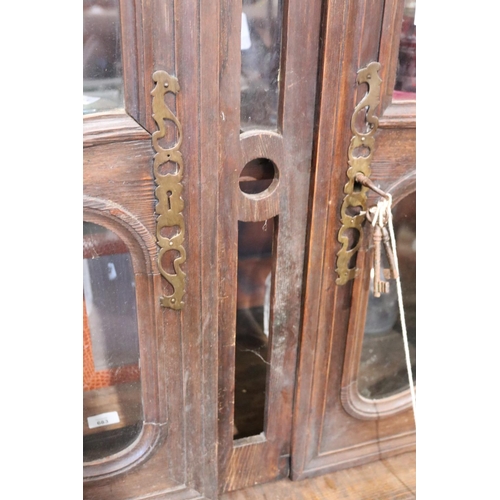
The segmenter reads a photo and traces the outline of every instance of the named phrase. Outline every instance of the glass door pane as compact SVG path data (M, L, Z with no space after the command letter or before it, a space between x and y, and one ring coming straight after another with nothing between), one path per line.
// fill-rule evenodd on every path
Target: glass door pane
M123 84L121 46L121 34L119 0L84 0L83 5L83 115L123 107Z
M402 333L395 282L390 280L390 292L376 298L370 290L358 382L358 390L363 397L370 399L380 399L402 391L409 387ZM416 200L416 193L414 192L395 205L393 211L395 234L402 288L406 324L414 382L416 375L416 218L415 214Z
M92 461L116 453L131 444L140 433L143 419L135 287L135 280L130 255L124 242L113 232L96 224L84 222L83 268L83 460Z

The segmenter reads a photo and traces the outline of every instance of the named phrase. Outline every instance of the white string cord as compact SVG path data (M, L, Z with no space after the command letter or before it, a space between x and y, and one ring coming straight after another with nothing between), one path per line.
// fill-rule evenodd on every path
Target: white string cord
M394 264L397 278L396 281L397 293L400 317L407 369L415 423L416 426L416 401L410 355L404 311L403 302L402 291L397 254L396 241L392 218L392 196L388 194L388 199L380 200L377 204L372 223L373 227L378 222L381 227L384 223L384 215L385 215L389 231L394 260Z

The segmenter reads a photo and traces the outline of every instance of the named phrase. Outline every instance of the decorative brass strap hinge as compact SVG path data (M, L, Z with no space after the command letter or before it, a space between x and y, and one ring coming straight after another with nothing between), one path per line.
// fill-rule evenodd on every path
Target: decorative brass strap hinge
M371 172L370 166L374 150L375 141L374 136L378 126L378 118L373 114L380 101L380 89L381 79L378 73L381 66L378 62L370 62L367 67L358 71L357 78L357 84L367 84L368 91L356 107L351 118L351 128L353 135L350 144L348 153L350 166L347 172L348 180L344 187L345 196L341 209L341 217L342 225L339 231L338 240L343 246L337 254L337 266L336 270L338 277L336 281L337 285L343 285L356 276L357 271L356 267L349 268L349 264L358 251L362 243L362 225L366 217L366 195L367 187L356 181L356 175L360 173L369 178ZM362 126L365 130L359 130L356 123L360 123L359 113L365 114Z
M186 259L186 253L183 245L185 233L185 225L182 213L184 202L181 196L183 187L181 183L184 169L183 158L179 150L182 143L182 130L180 122L165 103L165 93L172 92L175 96L180 89L178 80L164 71L156 71L153 75L153 81L157 84L151 93L152 97L153 118L159 129L152 134L152 144L156 153L154 157L154 172L156 187L155 194L158 201L155 208L157 216L156 227L156 239L159 247L158 258L158 266L161 274L173 288L173 294L160 297L161 306L178 310L183 308L184 304L183 298L185 291L185 274L181 268ZM170 148L164 148L158 142L166 136L165 120L171 120L175 125L178 132L177 142ZM162 166L166 167L169 162L176 165L176 173L162 172ZM167 272L165 266L167 262L172 262L174 274Z

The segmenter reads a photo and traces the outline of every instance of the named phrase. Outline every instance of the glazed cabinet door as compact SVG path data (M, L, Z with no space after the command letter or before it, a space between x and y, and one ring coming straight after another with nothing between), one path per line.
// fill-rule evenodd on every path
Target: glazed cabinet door
M416 101L414 0L330 0L326 5L318 110L318 120L303 303L302 329L297 378L292 449L292 478L301 479L411 450L415 448L415 425L401 322L399 317L397 288L394 276L380 274L388 293L375 295L374 230L365 213L384 197L358 181L357 171L369 177L375 188L392 195L392 213L407 329L409 358L414 378L416 333L415 310L416 220L415 105ZM382 253L382 267L389 268L388 258Z
M217 498L217 311L215 295L205 291L218 289L216 212L218 149L211 133L218 121L217 29L201 20L218 18L217 7L209 2L132 1L88 0L84 1L84 165L83 176L84 340L83 447L84 498L101 500L141 498Z

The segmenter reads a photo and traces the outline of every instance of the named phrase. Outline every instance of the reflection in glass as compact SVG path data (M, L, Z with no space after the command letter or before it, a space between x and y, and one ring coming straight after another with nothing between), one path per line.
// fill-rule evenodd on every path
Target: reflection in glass
M274 228L274 219L260 222L239 222L238 249L238 272L235 375L235 405L234 410L235 430L234 439L257 435L264 431L264 419L266 395L266 386L268 359L268 341L270 333L270 311L272 276Z
M409 387L401 325L400 321L395 280L390 280L390 293L382 295L378 298L374 297L371 286L368 304L360 366L358 377L358 389L360 394L369 399L380 399L401 391ZM394 226L402 288L406 324L414 382L416 378L416 220L415 215L416 197L414 192L393 207ZM388 267L387 261L383 264Z
M83 255L83 440L83 461L95 460L115 453L125 448L138 436L142 426L143 416L141 394L139 353L135 285L135 280L130 255L125 244L115 233L95 224L84 222Z
M243 0L242 26L241 33L241 131L259 128L276 129L277 125L278 99L279 93L278 85L280 62L282 19L282 0Z
M416 29L415 20L416 0L405 0L404 14L400 42L397 74L396 78L395 91L393 95L394 99L416 99Z
M83 5L83 113L88 114L123 107L123 86L121 48L119 0L84 0Z

